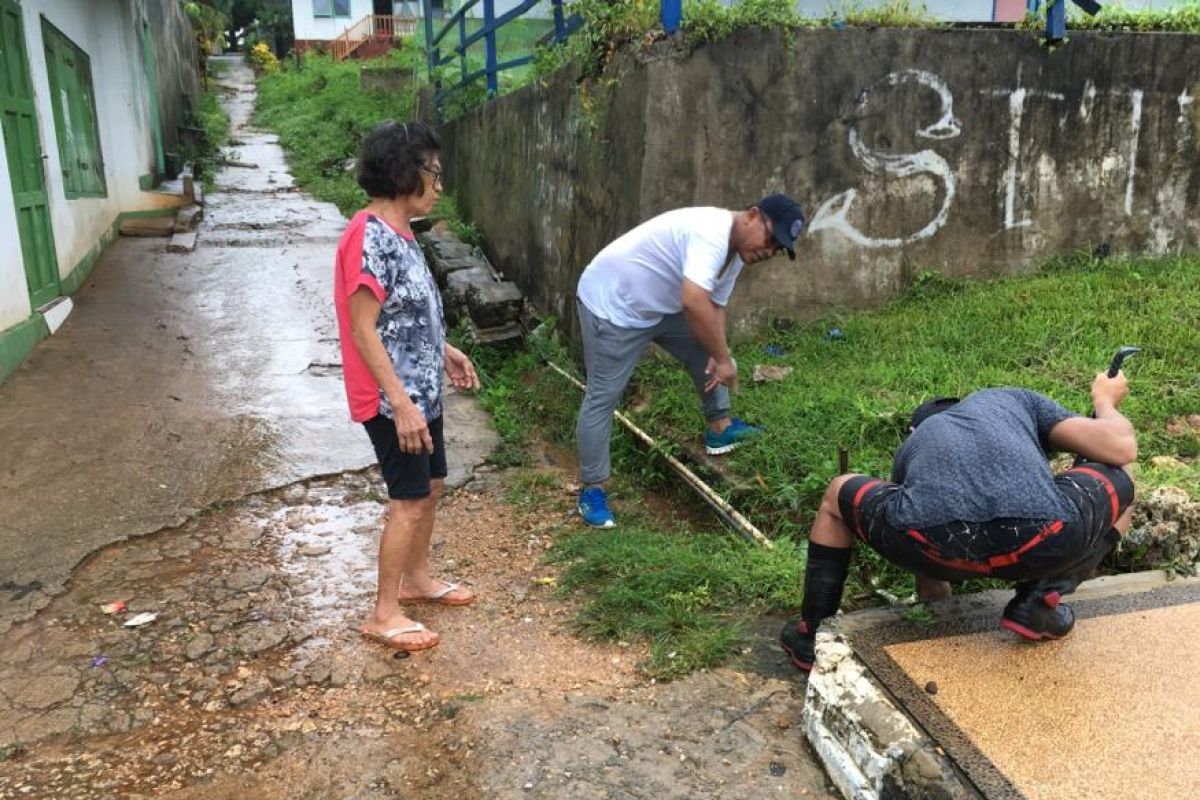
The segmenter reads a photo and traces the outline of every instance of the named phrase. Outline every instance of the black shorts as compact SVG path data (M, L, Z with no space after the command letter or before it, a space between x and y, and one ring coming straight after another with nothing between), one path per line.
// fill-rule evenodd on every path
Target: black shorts
M1061 575L1103 548L1111 547L1110 529L1133 501L1134 485L1123 469L1087 462L1054 477L1058 491L1076 512L1066 520L997 519L985 522L955 522L923 529L898 529L887 523L886 508L901 486L864 475L851 478L841 488L838 499L843 518L856 536L890 561L923 577L945 580L991 577L1017 581L1038 580Z
M440 416L429 422L428 427L434 446L433 453L424 452L419 454L405 453L401 449L394 420L382 415L378 415L363 424L373 444L381 472L387 485L389 498L396 500L426 498L431 493L431 479L445 478L448 473L443 433L443 420Z

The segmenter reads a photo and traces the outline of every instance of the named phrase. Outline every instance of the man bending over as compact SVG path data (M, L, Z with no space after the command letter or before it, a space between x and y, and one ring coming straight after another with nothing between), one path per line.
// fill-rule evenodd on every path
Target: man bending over
M1000 625L1028 639L1059 638L1073 630L1074 613L1061 599L1088 577L1129 528L1134 490L1128 467L1138 456L1134 427L1117 409L1129 390L1123 372L1112 378L1101 372L1091 386L1095 418L1077 416L1044 395L1018 388L984 389L961 400L940 398L923 403L911 417L911 434L895 454L891 482L851 473L834 478L827 489L810 533L802 612L785 625L780 640L792 663L803 672L812 669L816 629L839 608L855 537L917 577L918 596L924 600L950 594L947 582L987 576L1016 582L1016 594L1003 611ZM1072 452L1083 460L1059 476L1052 474L1048 460L1049 451Z

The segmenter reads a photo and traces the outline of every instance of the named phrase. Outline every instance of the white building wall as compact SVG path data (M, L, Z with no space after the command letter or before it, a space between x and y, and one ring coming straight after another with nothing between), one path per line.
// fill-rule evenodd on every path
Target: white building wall
M152 135L147 122L149 95L141 59L142 48L127 0L24 0L21 4L26 47L46 168L46 185L60 278L67 276L109 230L120 212L159 204L147 196L139 189L138 176L152 171L154 156ZM105 197L66 199L42 33L43 16L89 56L107 193ZM0 286L5 290L0 305L0 329L17 320L8 319L24 302L20 319L28 315L28 296L15 222L10 180L6 164L0 189L0 263ZM13 289L20 302L10 296Z
M26 319L32 312L30 305L16 220L10 173L8 168L3 131L0 129L0 332Z
M373 13L374 7L372 0L351 0L350 17L313 17L313 0L292 0L293 21L295 40L315 40L322 41L335 39L348 27L364 17Z

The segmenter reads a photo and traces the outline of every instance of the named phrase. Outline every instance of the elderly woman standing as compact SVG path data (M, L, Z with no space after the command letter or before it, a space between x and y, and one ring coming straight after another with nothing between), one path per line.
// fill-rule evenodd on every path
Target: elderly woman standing
M414 651L437 646L438 635L407 616L401 606L416 603L467 605L475 596L468 590L430 575L429 552L437 502L448 470L443 435L442 375L444 370L456 388L473 389L480 385L468 356L446 343L440 294L412 232L411 219L430 213L441 191L440 140L426 124L388 121L377 126L364 141L358 163L358 181L371 200L365 208L354 215L340 241L336 254L335 297L347 395L353 420L362 423L373 444L390 497L388 517L380 543L377 596L374 611L360 630L363 635L397 650Z

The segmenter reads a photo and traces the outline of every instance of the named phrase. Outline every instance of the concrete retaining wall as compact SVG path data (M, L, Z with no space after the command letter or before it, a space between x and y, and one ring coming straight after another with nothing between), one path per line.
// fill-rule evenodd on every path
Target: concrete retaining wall
M179 127L187 123L189 113L195 109L202 91L198 66L198 52L191 23L180 4L140 0L138 6L143 19L152 32L157 86L153 88L159 99L161 126L165 153L179 153Z
M808 318L837 307L865 307L891 298L922 268L956 276L990 276L1019 272L1048 254L1107 243L1116 249L1162 252L1195 247L1200 236L1196 103L1200 37L1175 34L1073 34L1067 46L1047 53L1033 33L1008 30L821 30L784 34L750 29L687 54L673 41L620 55L603 79L580 85L563 72L445 124L443 164L465 215L481 228L493 264L520 284L538 307L572 320L575 281L588 260L614 236L657 213L682 205L742 206L771 191L786 190L802 202L810 218L797 263L775 258L744 273L730 310L736 323L752 324L774 314Z

